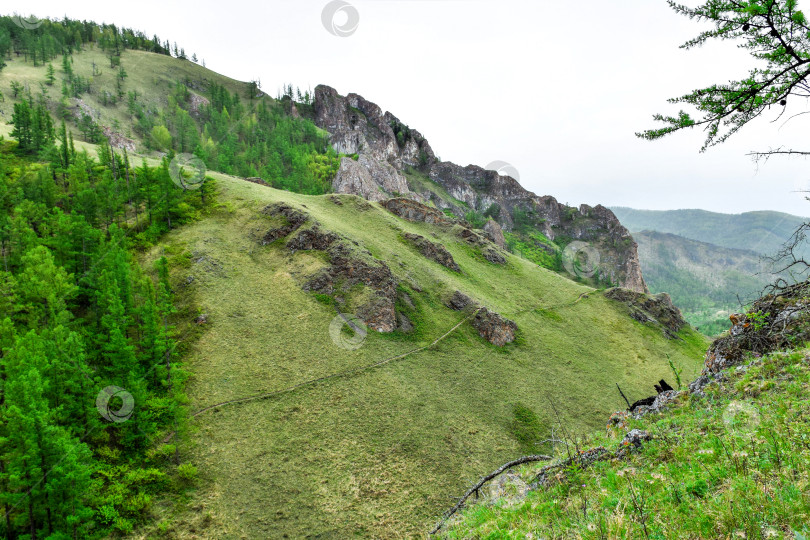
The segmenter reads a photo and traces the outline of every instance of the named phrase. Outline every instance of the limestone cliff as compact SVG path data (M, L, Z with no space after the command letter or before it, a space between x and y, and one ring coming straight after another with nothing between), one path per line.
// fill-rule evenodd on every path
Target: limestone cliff
M331 144L338 152L349 155L357 154L357 159L344 158L333 182L334 192L356 194L373 201L381 201L393 197L407 197L463 217L468 210L489 214L505 232L514 230L517 219L562 246L574 241L585 241L599 252L598 278L616 285L640 292L647 292L639 263L636 243L610 210L600 205L572 207L562 204L550 196L538 196L526 190L513 178L473 165L462 167L453 163L439 161L428 142L421 134L375 104L356 94L340 96L335 89L320 84L315 90L313 108L314 120L317 125L329 132ZM440 186L441 190L413 190L408 181L407 171L417 171Z

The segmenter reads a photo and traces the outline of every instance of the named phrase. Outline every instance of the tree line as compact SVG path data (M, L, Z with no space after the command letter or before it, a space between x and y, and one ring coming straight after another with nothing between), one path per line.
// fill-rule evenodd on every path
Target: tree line
M150 51L158 54L171 55L171 48L168 40L162 41L156 34L149 38L145 33L111 24L98 24L94 22L73 20L66 17L60 20L43 19L37 28L24 28L16 24L11 16L1 16L0 21L0 70L6 64L1 60L11 55L23 58L26 62L30 60L34 66L46 63L61 55L70 55L81 50L84 45L90 44L97 45L103 50L119 56L124 49Z
M158 167L132 166L126 153L115 152L107 143L100 146L97 157L76 150L64 122L46 137L34 137L19 121L14 128L18 142L0 141L0 417L0 538L90 538L129 532L147 517L154 500L172 491L193 468L186 464L178 469L173 445L155 446L152 441L160 433L183 424L184 382L186 376L177 351L174 294L169 277L169 261L163 256L152 269L143 269L133 260L133 250L151 246L168 229L193 219L212 201L206 186L196 192L182 190L171 179L168 156ZM120 386L135 406L124 422L109 422L97 402L103 389ZM120 395L107 404L115 412L126 407ZM35 117L21 101L17 117Z

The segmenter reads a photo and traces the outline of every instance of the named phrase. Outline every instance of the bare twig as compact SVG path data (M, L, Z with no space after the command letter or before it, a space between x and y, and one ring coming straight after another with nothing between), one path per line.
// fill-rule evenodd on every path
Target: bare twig
M442 518L430 533L431 535L436 534L451 516L461 509L468 498L479 491L484 484L511 468L525 463L550 460L552 456L542 455L529 455L509 462L503 465L491 473L483 477L463 495L453 507L443 514Z
M629 410L631 409L631 405L628 399L623 392L617 382L616 384L617 388L622 397L625 401L628 407L628 411Z

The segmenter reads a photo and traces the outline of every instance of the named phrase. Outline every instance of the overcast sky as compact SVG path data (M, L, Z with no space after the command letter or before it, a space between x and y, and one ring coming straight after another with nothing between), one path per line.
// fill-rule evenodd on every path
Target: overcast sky
M425 135L439 157L464 165L506 161L518 169L522 185L540 195L551 194L567 204L618 205L652 209L699 208L732 213L769 208L810 217L810 204L798 190L810 189L810 166L804 159L775 159L757 168L745 153L782 145L810 150L805 117L773 123L776 115L751 125L723 145L701 154L702 132L679 133L654 143L635 138L634 133L653 126L652 113L678 111L665 101L699 86L743 77L752 64L745 52L725 43L687 52L678 47L702 28L671 11L664 0L496 1L458 0L350 0L350 8L337 12L334 22L344 27L353 8L360 19L353 33L342 37L331 34L321 22L326 0L251 1L175 0L140 0L136 2L30 0L17 4L16 11L41 17L68 17L115 23L169 39L205 60L209 68L242 81L260 77L264 90L273 95L287 81L304 88L326 83L344 94L355 91ZM790 102L790 112L802 112L807 103Z

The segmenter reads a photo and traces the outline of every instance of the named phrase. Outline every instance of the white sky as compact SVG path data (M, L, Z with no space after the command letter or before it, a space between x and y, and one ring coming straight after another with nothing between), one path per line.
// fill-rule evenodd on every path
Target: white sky
M264 90L272 95L285 82L312 89L320 82L335 87L342 95L353 91L388 110L427 137L436 153L444 160L484 166L499 159L517 167L522 185L540 195L551 194L563 202L629 206L650 209L701 208L728 213L768 209L810 216L810 205L797 190L810 188L810 170L805 159L775 158L757 169L745 152L783 145L810 151L804 117L788 122L757 121L724 144L699 154L703 132L680 133L652 143L635 138L634 132L652 127L651 114L679 110L664 101L699 86L743 77L752 64L745 53L726 43L686 52L677 46L697 34L701 26L673 13L663 0L498 1L458 0L349 0L361 17L356 32L347 37L334 37L320 22L326 0L269 1L141 0L135 2L30 0L5 9L43 17L68 17L114 23L178 42L190 56L194 51L211 69L240 80L261 79ZM792 112L805 111L806 103L790 103Z

